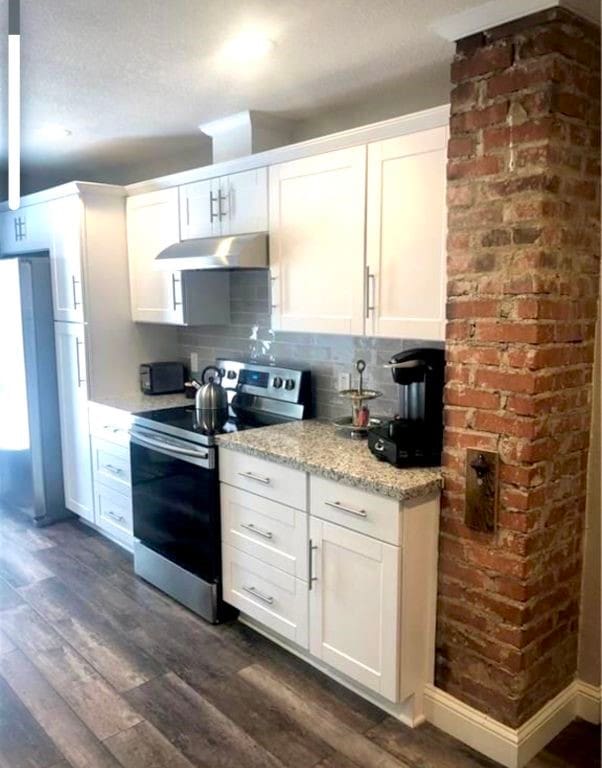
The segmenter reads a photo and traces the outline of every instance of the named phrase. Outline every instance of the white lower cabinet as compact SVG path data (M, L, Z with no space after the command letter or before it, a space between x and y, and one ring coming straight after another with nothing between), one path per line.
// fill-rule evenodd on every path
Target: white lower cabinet
M57 362L57 378L60 415L64 487L66 508L87 520L94 521L94 512L92 482L92 467L89 432L85 334L83 324L55 322L55 342Z
M308 618L307 583L273 567L227 544L222 544L223 594L225 600L278 634L304 648L308 648Z
M129 413L95 403L89 403L89 414L94 486L94 524L107 535L127 547L132 548L133 527L129 440L128 431L132 418Z
M310 517L310 545L312 549L312 575L315 579L309 594L310 624L310 652L330 666L389 700L397 702L399 687L400 591L401 585L401 549L337 525Z
M119 492L95 480L94 484L95 506L95 524L112 538L127 546L131 546L132 530L132 502L131 493L125 493Z
M307 580L308 555L307 542L307 515L300 511L245 491L222 484L221 489L221 509L222 541L227 544L255 557L270 565L298 578Z
M409 724L422 720L422 695L425 685L433 680L439 499L435 496L402 502L222 447L220 453L223 590L224 599L269 635L277 635L316 664L342 681L357 684L357 689L395 706Z

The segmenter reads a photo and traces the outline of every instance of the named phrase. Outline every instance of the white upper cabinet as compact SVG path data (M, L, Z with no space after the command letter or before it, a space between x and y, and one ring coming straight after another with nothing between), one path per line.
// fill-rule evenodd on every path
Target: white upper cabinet
M284 163L270 168L270 261L272 284L272 327L279 330L363 335L365 306L364 264L366 146L359 146Z
M38 250L48 250L50 244L48 234L50 227L49 203L40 203L35 205L25 206L15 211L7 211L1 214L0 236L1 242L1 252L4 254L32 252Z
M52 201L48 204L52 223L51 230L51 265L54 314L55 320L67 322L84 322L82 263L82 239L81 235L82 203L80 195L71 195Z
M222 235L232 235L268 231L268 207L267 168L261 168L230 175L222 181L223 193L226 197L222 204L225 215L222 224Z
M182 240L223 235L232 235L263 231L267 230L267 168L259 168L227 176L194 182L180 187L180 231Z
M366 331L370 335L431 340L443 340L445 335L446 183L446 160L447 128L440 127L368 145L367 235L368 293L368 319Z
M137 322L142 322L179 325L183 324L183 302L181 276L180 272L161 272L154 269L155 258L164 248L179 242L179 216L178 187L134 196L127 199L127 232L130 280L132 319Z
M221 230L221 223L219 205L224 202L220 200L219 179L209 179L184 185L179 188L180 202L180 232L182 240L218 236Z
M397 701L399 692L401 554L400 548L333 524L310 517L310 543L312 559L310 601L310 652L330 666L391 701Z
M55 326L55 341L57 364L57 378L59 402L65 502L67 509L90 521L94 520L92 481L92 466L89 433L88 406L88 387L84 328L82 324L57 322Z

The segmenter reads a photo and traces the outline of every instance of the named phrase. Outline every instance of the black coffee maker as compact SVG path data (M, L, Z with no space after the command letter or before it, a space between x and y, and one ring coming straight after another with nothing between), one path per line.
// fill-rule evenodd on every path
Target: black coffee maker
M371 426L368 432L368 442L370 450L377 458L399 467L438 466L441 462L443 431L443 396L445 357L443 349L429 348L417 348L394 355L387 365L391 370L393 379L400 387L400 400L399 417Z

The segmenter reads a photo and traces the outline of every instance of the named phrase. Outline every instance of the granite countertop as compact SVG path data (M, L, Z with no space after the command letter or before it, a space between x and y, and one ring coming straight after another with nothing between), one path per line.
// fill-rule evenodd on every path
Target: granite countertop
M194 401L185 397L184 393L169 394L161 395L145 395L139 391L132 393L96 398L91 401L97 404L121 410L130 413L135 413L169 408L193 404Z
M318 420L307 420L253 429L219 436L218 444L223 447L270 460L367 491L401 500L417 498L439 491L442 486L442 475L439 468L399 469L387 463L377 460L370 452L365 441L355 441L338 435L331 423Z

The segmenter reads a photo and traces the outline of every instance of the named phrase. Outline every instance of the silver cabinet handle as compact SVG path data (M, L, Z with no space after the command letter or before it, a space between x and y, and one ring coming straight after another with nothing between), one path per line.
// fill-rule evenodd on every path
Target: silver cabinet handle
M186 216L186 226L190 226L190 200L188 196L186 196L185 206Z
M324 501L325 504L340 511L348 513L358 517L365 518L368 516L366 511L361 509L355 509L351 507L345 506L337 501L332 502L330 501Z
M80 280L79 280L72 274L72 284L73 306L73 310L77 310L80 305L81 307L81 302L77 298L76 284L80 284Z
M376 276L370 272L369 267L366 265L366 319L370 318L370 312L376 310L375 302L375 298Z
M251 523L247 523L241 522L240 525L241 527L246 529L253 533L270 540L273 538L272 532L266 530L258 527Z
M228 211L222 209L222 203L228 199L227 195L223 194L220 188L218 195L218 204L219 216L220 222L228 213Z
M270 605L274 603L274 597L267 595L256 588L257 587L243 585L242 589L253 596L257 598Z
M77 336L75 340L76 344L76 356L77 378L77 384L78 388L82 386L85 382L84 377L83 379L81 374L80 351L80 346L84 344Z
M271 478L267 477L248 471L246 472L238 472L239 476L252 480L259 482L265 485L269 485L271 482Z
M311 591L312 589L312 582L317 581L317 577L313 576L313 551L318 549L318 546L313 544L312 538L309 539L308 554L308 590Z
M212 221L220 216L221 216L221 204L220 207L220 213L214 213L214 203L218 202L218 197L214 195L212 191L210 191L209 198L210 222L214 222Z
M172 292L173 310L177 310L178 307L182 305L182 301L177 301L176 288L176 284L182 282L176 275L176 273L172 273Z
M110 472L117 475L121 475L123 474L123 470L122 469L110 464L106 464L105 463L104 468Z
M125 522L125 517L109 510L108 511L107 509L106 514L113 519L119 522Z
M26 239L26 219L19 217L14 218L15 237L15 241L21 241Z

